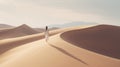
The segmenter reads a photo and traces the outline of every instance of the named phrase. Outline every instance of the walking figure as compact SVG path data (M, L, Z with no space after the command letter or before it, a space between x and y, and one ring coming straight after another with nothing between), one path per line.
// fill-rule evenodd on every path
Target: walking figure
M49 37L49 33L48 26L46 26L45 31L45 37L46 43L48 41Z

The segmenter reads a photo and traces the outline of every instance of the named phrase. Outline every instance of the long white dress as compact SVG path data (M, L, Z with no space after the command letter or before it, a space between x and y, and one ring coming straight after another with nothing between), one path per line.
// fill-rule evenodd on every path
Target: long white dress
M48 41L49 37L49 30L47 30L49 29L45 30L45 37L46 43Z

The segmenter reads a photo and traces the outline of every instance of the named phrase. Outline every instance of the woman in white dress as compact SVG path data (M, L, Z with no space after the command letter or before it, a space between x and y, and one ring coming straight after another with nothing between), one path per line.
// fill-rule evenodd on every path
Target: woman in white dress
M46 26L45 31L45 37L46 43L48 41L49 37L49 33L48 26Z

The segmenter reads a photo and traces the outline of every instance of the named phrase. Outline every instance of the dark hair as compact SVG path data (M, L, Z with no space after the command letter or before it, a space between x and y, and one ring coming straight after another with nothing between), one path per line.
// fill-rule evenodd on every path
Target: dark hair
M46 26L46 30L48 30L48 26Z

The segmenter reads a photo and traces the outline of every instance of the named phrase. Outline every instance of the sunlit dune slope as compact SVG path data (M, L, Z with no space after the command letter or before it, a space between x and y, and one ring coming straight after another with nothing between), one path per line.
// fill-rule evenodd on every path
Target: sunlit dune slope
M61 36L65 41L69 41L68 42L73 44L79 47L87 49L101 54L116 58L120 59L120 28L119 26L105 25L99 25L97 26L96 26L88 28L76 30L69 31L62 34Z

